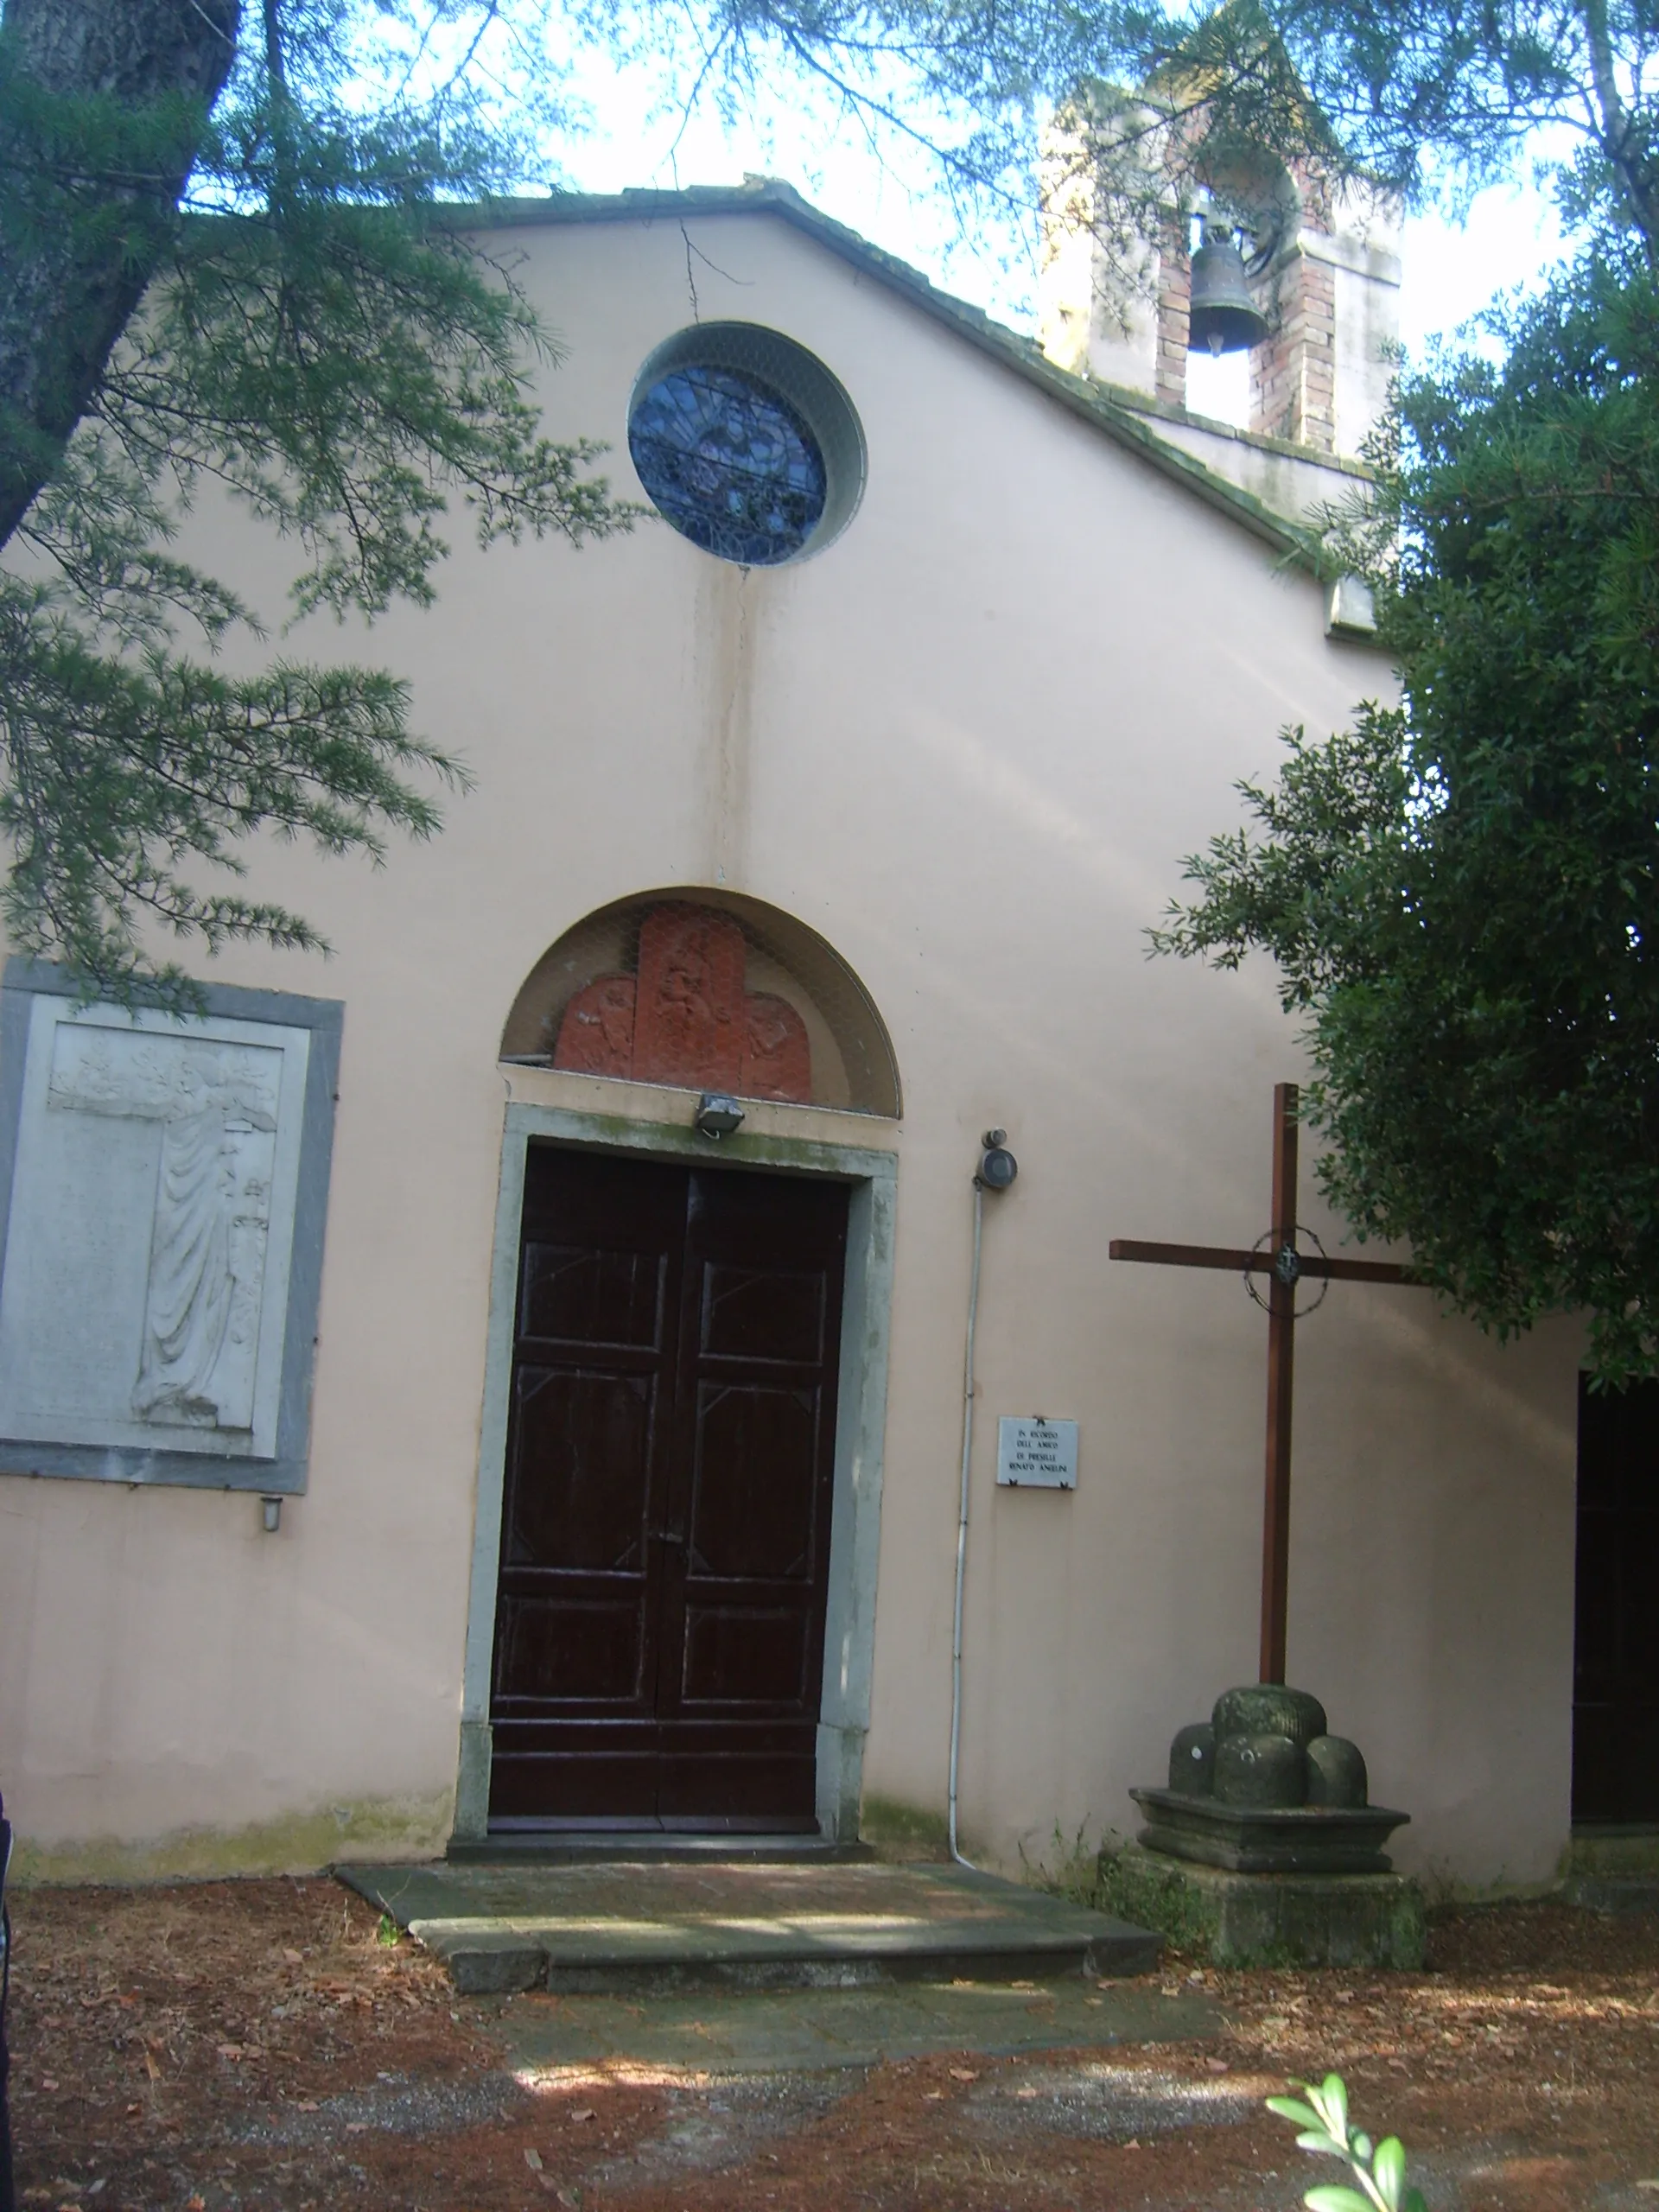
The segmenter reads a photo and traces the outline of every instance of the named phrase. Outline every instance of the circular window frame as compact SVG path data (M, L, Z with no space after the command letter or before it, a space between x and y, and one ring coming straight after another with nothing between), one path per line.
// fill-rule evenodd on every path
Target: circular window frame
M626 406L630 453L634 417L644 398L663 379L677 370L709 367L749 377L773 389L799 416L817 444L824 469L825 488L823 512L802 543L779 561L748 564L698 544L666 514L660 517L677 537L697 550L728 565L785 569L817 556L842 537L862 502L868 457L861 422L845 388L826 366L798 342L766 326L729 321L696 324L679 330L652 350L636 376Z

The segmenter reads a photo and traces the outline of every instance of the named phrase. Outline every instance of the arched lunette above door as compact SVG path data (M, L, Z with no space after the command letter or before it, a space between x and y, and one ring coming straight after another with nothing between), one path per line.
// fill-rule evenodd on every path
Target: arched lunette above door
M563 934L536 965L518 995L502 1039L502 1056L584 1073L897 1117L901 1109L898 1070L887 1032L868 994L848 963L817 932L782 911L744 894L678 887L644 893L595 911Z

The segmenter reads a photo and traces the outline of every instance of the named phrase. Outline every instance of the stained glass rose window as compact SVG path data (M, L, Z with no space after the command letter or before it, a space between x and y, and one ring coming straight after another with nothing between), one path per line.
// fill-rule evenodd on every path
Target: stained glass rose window
M782 395L735 370L707 365L676 369L654 385L636 406L630 426L630 448L640 480L665 520L706 550L743 564L776 564L802 550L823 512L826 483L824 460L810 429Z
M664 519L702 550L744 566L777 565L830 542L850 517L863 486L863 441L845 393L823 365L779 334L743 324L710 324L682 333L657 351L640 374L629 414L629 448L640 482Z

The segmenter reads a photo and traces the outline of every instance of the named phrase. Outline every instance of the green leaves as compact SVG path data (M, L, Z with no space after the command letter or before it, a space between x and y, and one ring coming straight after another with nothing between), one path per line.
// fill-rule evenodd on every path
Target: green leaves
M154 309L112 364L100 396L98 427L137 466L154 458L156 423L166 423L165 467L186 488L207 474L230 486L304 554L293 590L297 608L379 613L398 597L428 604L450 495L472 508L480 540L556 532L576 543L627 525L632 511L611 501L604 482L588 473L602 449L589 441L558 444L542 436L527 388L531 367L557 352L512 279L432 210L339 204L318 191L276 222L232 214L193 222L156 292Z
M440 822L434 788L465 782L458 763L415 735L404 687L367 668L275 664L257 676L228 677L213 656L258 625L235 592L171 550L185 508L204 484L228 490L293 551L292 607L374 616L400 600L429 603L452 502L483 543L556 533L576 544L631 524L594 469L601 448L543 434L531 379L558 351L511 268L472 242L443 203L523 180L525 150L513 127L492 130L477 78L432 69L417 97L418 55L460 34L493 53L494 0L267 0L244 20L235 0L4 0L0 22L0 831L13 852L3 913L21 947L61 958L94 987L122 995L183 988L172 966L153 970L157 931L216 948L236 937L321 950L304 918L213 880L241 875L240 841L266 832L379 861L390 833L426 837ZM402 82L361 77L364 32L404 43ZM180 632L194 631L205 658L181 650ZM528 65L543 88L557 71Z
M1403 2147L1397 2138L1389 2137L1377 2146L1372 2160L1373 2179L1389 2212L1397 2212L1405 2184L1406 2160Z
M1406 2155L1398 2138L1389 2137L1374 2147L1368 2134L1350 2126L1345 2086L1339 2075L1329 2073L1317 2088L1306 2082L1294 2085L1306 2091L1306 2101L1287 2096L1266 2099L1268 2109L1299 2126L1298 2146L1309 2152L1345 2158L1359 2187L1342 2183L1318 2185L1306 2193L1302 2201L1311 2212L1427 2212L1421 2191L1406 2184Z
M145 944L153 929L201 939L208 950L248 937L296 949L327 950L304 918L270 902L201 889L197 871L203 861L239 876L238 841L260 832L308 838L325 852L382 858L387 830L424 838L439 826L437 806L410 771L454 786L466 781L460 765L410 734L405 688L379 672L347 667L315 670L278 664L257 677L234 679L153 644L145 652L106 653L38 588L0 577L0 828L16 855L3 899L9 931L20 950L64 957L108 995L187 1002L191 992L175 967L154 968Z
M1265 2100L1268 2110L1306 2129L1323 2131L1323 2120L1307 2105L1292 2098L1275 2097Z
M827 116L855 115L874 139L910 137L934 156L959 210L1030 218L1038 119L1057 106L1096 140L1090 192L1096 236L1128 272L1136 225L1156 214L1145 162L1147 121L1122 96L1144 87L1180 125L1169 149L1179 194L1209 177L1224 188L1280 160L1313 159L1330 182L1459 205L1495 178L1541 172L1600 217L1659 246L1659 175L1651 81L1652 15L1644 0L1599 0L1594 8L1538 0L1477 9L1431 0L1230 0L1222 6L1153 0L1084 0L1063 8L1027 0L699 0L680 10L645 10L632 0L586 0L579 18L633 56L659 60L669 103L693 86L723 107L758 109L784 85L795 103L819 93Z
M1544 299L1505 317L1506 364L1453 359L1403 387L1398 458L1370 541L1382 634L1401 673L1402 704L1362 708L1351 728L1321 742L1294 731L1276 782L1241 786L1249 821L1186 863L1197 895L1173 908L1154 945L1230 967L1257 947L1275 957L1284 1004L1303 1014L1317 1071L1306 1109L1330 1141L1319 1170L1327 1195L1362 1236L1408 1243L1417 1272L1490 1331L1510 1337L1554 1311L1589 1314L1594 1369L1611 1383L1659 1367L1659 289L1639 260L1608 244Z

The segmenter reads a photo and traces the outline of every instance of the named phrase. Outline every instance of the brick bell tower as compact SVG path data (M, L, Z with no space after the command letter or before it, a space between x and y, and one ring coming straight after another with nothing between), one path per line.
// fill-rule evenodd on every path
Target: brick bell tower
M1314 171L1282 169L1271 195L1263 195L1254 229L1268 250L1251 262L1251 296L1269 325L1268 336L1249 353L1249 434L1339 461L1355 460L1387 405L1399 327L1399 209L1376 192L1332 188ZM1073 163L1063 194L1052 194L1044 236L1040 299L1042 348L1057 365L1114 389L1120 400L1153 402L1152 412L1173 425L1184 416L1196 435L1207 418L1189 415L1185 403L1191 264L1185 223L1171 207L1154 244L1141 248L1138 281L1131 290L1090 228L1090 181Z

